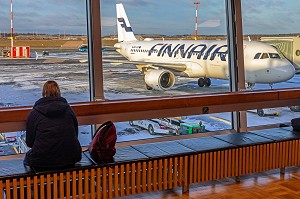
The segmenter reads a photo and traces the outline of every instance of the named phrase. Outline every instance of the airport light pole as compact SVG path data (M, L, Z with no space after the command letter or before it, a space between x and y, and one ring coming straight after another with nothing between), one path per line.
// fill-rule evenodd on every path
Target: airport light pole
M11 50L14 45L14 41L13 37L14 33L13 26L13 5L12 0L10 0L11 9L10 14L11 28L11 32L10 30L11 34L10 36L11 42Z
M199 2L194 2L194 3L196 6L195 14L196 18L195 25L194 35L194 39L197 40L198 30L198 5L201 3Z

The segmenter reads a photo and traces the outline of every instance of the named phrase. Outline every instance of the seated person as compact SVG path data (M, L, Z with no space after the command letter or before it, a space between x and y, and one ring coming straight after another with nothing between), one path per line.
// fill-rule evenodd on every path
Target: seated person
M42 95L43 97L36 101L31 112L29 114L26 126L26 145L31 148L26 154L24 161L24 165L36 168L55 169L72 167L77 162L81 160L82 149L78 139L78 121L73 111L65 98L61 97L59 86L55 81L47 81L43 87Z

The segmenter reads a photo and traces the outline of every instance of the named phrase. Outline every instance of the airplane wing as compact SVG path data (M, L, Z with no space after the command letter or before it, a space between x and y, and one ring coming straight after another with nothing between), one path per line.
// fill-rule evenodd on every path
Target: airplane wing
M139 66L138 68L153 68L157 67L161 68L170 69L168 70L182 71L186 70L187 66L185 64L181 63L165 63L155 62L137 61L131 61L124 59L105 59L105 57L102 61L103 63L120 64L133 64Z

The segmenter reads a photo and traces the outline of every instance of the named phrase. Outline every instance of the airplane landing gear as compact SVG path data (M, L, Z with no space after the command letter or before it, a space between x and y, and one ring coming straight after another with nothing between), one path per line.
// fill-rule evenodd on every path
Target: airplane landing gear
M257 113L260 117L264 117L265 115L264 110L262 109L257 109Z
M203 86L208 87L211 85L211 81L210 78L203 77L205 78L200 78L198 79L198 83L199 87L205 87Z
M148 90L152 90L154 89L150 86L146 84L146 89Z
M204 78L200 78L199 77L198 82L199 87L204 87L205 83L204 82Z
M247 82L246 85L246 89L249 90L253 90L253 88L255 85L255 83L251 83Z
M269 85L271 89L273 88L273 84L271 82Z

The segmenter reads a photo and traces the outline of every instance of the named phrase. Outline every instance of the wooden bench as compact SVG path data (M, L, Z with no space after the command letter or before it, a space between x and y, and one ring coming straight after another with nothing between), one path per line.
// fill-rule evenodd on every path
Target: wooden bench
M64 170L46 171L35 171L22 165L22 159L4 160L0 162L0 198L5 194L7 198L58 198L62 196L68 198L113 198L153 191L163 190L181 187L187 192L190 184L231 177L236 177L239 181L239 176L252 173L276 169L283 171L285 167L300 165L300 133L292 132L291 127L262 130L245 133L228 134L180 140L136 145L123 147L119 147L112 163L107 163L95 166L84 154L82 160L73 168Z

